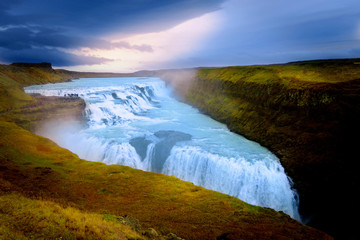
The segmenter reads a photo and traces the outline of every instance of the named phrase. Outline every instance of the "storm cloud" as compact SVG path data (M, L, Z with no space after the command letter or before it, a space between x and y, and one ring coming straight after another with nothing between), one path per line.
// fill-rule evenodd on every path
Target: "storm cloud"
M307 0L299 1L275 0L206 0L124 0L120 1L106 0L54 0L50 1L40 0L1 0L0 5L0 63L9 63L15 61L51 61L56 66L75 66L107 64L107 68L103 65L100 69L118 69L119 64L126 70L131 70L190 67L259 64L326 58L338 58L359 57L360 37L360 2L356 0Z
M92 64L108 61L108 59L91 56L79 56L68 51L84 48L103 50L116 49L116 48L133 50L141 52L153 52L152 46L147 44L134 44L124 41L107 41L103 36L113 33L124 35L164 30L184 21L218 9L223 1L219 0L202 1L198 0L165 1L153 0L102 1L92 0L80 0L76 1L62 0L45 1L41 0L3 0L0 4L0 61L7 63L14 61L52 61L55 66L64 66Z

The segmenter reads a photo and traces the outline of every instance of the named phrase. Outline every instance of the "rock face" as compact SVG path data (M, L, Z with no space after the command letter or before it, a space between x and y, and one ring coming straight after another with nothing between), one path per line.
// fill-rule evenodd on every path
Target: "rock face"
M180 92L184 99L215 119L227 124L230 129L267 147L279 157L288 174L292 179L300 195L300 209L305 221L334 235L344 238L352 236L351 230L351 209L357 209L352 193L356 188L358 181L356 176L357 140L359 134L360 110L360 67L351 61L318 61L316 62L306 62L280 66L263 66L233 67L217 69L200 69L185 92ZM347 206L346 209L334 206Z
M191 140L192 136L188 134L182 132L169 130L163 130L153 133L157 140L151 139L153 140L146 139L146 137L137 137L130 140L129 142L135 149L137 153L140 157L143 162L146 157L148 149L148 147L151 143L155 144L153 152L149 153L152 156L149 156L151 163L151 171L154 172L161 173L165 162L168 157L169 157L171 150L177 142Z
M134 147L137 153L141 158L142 162L144 160L146 156L147 150L148 145L152 142L144 137L137 137L132 139L131 139L129 143Z
M159 131L154 134L154 135L162 140L155 145L154 154L154 158L152 162L152 166L151 167L153 172L161 172L161 171L166 160L170 154L172 147L178 142L182 141L191 140L191 135L184 133L176 131Z

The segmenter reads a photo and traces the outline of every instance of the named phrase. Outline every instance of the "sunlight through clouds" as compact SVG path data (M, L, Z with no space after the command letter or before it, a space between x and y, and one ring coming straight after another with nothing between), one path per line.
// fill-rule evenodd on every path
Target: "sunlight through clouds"
M152 51L142 51L134 48L96 49L84 48L72 51L73 54L85 56L94 56L113 60L105 64L86 66L77 66L75 70L82 71L93 71L94 68L98 71L113 71L126 72L130 72L143 69L150 69L172 60L183 56L201 47L203 41L218 29L221 24L221 20L218 14L214 13L209 13L197 18L192 19L182 23L170 29L163 31L144 34L140 34L121 38L115 35L107 36L106 40L114 44L122 42L130 43L133 46L151 46Z

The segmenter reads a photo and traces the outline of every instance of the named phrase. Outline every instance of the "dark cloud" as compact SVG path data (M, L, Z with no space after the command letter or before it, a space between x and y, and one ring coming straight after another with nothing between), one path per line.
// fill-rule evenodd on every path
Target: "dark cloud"
M30 39L31 31L24 29L19 30L18 28L10 28L0 32L0 46L4 48L15 50L20 49L18 50L29 48L30 46Z
M56 49L40 48L29 48L21 50L13 50L5 49L0 47L0 62L4 63L21 62L51 62L55 66L61 67L79 65L89 65L102 64L113 60L110 59L102 58L91 56L81 56L61 51Z
M78 0L74 1L66 0L53 0L49 1L39 0L23 0L18 4L10 8L11 15L24 20L30 24L36 24L56 26L61 26L75 31L95 34L109 32L135 31L142 32L157 30L164 30L177 24L185 20L196 17L209 12L214 11L219 9L224 0L178 0L174 1L164 0L123 0L119 1L109 0ZM152 29L147 29L150 25ZM29 16L33 17L30 20Z
M169 28L185 20L219 9L224 0L180 0L176 1L154 0L124 0L120 1L106 0L71 0L53 0L49 1L39 0L0 0L0 46L2 50L2 61L30 61L39 58L49 61L51 57L54 65L63 64L70 64L77 65L84 64L84 60L74 56L74 60L70 61L71 55L66 50L79 48L106 49L122 48L131 49L143 52L150 52L154 49L149 45L133 45L127 42L110 42L100 38L105 34L114 33L121 34L153 32ZM32 58L30 54L41 51L41 54ZM95 58L86 58L88 62L100 60ZM45 59L45 53L50 54L49 59ZM61 60L54 60L54 56L58 56ZM14 51L12 57L10 49Z
M150 45L132 45L125 41L117 42L110 42L99 38L78 36L66 35L59 30L56 30L45 27L33 26L20 26L10 27L12 26L0 30L0 46L8 49L19 50L34 47L54 47L70 49L74 49L82 47L86 47L94 49L106 49L108 50L116 48L123 48L132 49L144 52L149 52L154 51Z

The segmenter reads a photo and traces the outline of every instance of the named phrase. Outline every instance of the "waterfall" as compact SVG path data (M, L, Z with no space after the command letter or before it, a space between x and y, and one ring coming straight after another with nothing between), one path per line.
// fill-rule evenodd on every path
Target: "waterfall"
M172 96L171 92L159 78L99 78L97 79L82 79L64 83L31 86L24 89L28 93L39 93L46 96L63 96L69 94L77 94L85 100L86 127L82 127L75 131L65 124L57 124L38 133L51 139L61 146L70 150L86 160L103 162L107 164L120 164L147 171L157 172L177 177L203 187L237 197L242 200L255 205L272 208L278 211L282 211L300 221L298 210L298 196L277 157L269 151L256 143L230 132L225 126L200 113L197 109L178 101Z

